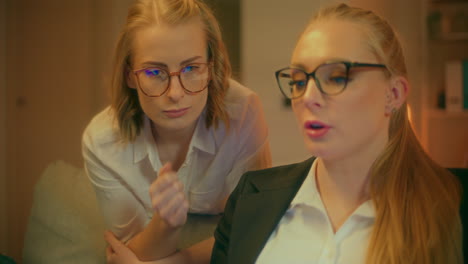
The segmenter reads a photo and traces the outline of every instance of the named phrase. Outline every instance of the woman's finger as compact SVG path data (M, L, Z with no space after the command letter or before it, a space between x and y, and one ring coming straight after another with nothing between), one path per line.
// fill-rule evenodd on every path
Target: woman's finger
M184 225L187 219L188 207L187 205L186 207L184 202L182 202L172 216L173 217L169 220L171 221L173 226L175 226L175 227Z
M104 235L105 239L108 243L112 254L116 253L114 252L120 252L123 248L127 248L126 247L121 241L117 239L113 233L109 231L105 231Z
M161 169L160 169L158 173L158 177L161 176L162 176L167 172L172 171L172 164L170 162L166 162L168 163L165 163Z
M163 208L162 206L158 212L161 218L169 222L170 219L175 215L177 215L177 213L180 209L184 207L185 200L185 194L180 192L176 194L175 193L174 197L165 204Z
M150 194L151 196L151 200L153 208L154 209L159 212L160 211L164 208L167 207L171 200L175 199L180 194L185 195L183 191L183 184L177 179L170 185L159 193L154 193Z
M111 247L112 246L107 246L106 249L106 262L107 264L111 264L112 262L111 263L112 256L114 253L114 252Z
M171 170L165 170L167 171L163 173L158 176L151 184L149 191L151 197L157 197L159 193L160 193L167 189L172 187L174 183L175 182L179 181L177 174L177 173Z

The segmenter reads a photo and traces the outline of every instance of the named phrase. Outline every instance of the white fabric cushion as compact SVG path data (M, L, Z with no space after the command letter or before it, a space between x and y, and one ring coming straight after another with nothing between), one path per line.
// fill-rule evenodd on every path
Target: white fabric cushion
M58 161L49 165L39 180L35 187L33 204L28 225L23 253L23 263L61 263L65 264L84 263L105 263L105 242L103 238L104 226L103 221L98 209L95 194L89 181L83 169L75 167L62 161Z
M65 264L84 264L105 263L105 251L106 243L103 236L105 226L98 207L94 191L87 176L82 168L77 168L63 161L56 161L48 166L35 187L33 204L28 225L23 253L23 263L46 264L56 263ZM186 225L182 229L180 241L178 247L182 249L190 246L212 235L220 216L216 215L199 215L189 214Z

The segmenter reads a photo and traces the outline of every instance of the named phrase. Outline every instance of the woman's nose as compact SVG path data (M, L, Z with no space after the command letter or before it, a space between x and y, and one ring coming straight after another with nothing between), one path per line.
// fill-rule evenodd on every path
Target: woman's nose
M185 96L185 92L179 77L178 75L171 75L170 78L171 78L168 90L167 95L171 100L176 102L178 101Z
M308 80L306 90L303 96L303 100L305 105L310 109L312 110L315 108L319 108L323 106L324 102L324 95L320 90L318 86L319 85L316 80L312 78Z

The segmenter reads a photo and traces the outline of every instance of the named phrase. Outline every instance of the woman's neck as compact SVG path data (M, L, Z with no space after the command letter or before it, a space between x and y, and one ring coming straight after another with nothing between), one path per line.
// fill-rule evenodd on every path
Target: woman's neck
M189 146L195 130L197 122L196 121L193 125L184 129L176 130L169 130L161 128L157 128L152 122L151 125L152 135L156 143L158 150L160 160L163 165L168 162L172 163L172 167L176 172L184 162L186 158Z
M317 187L328 214L330 220L335 231L339 229L346 220L361 204L370 199L369 190L370 169L377 158L384 149L386 141L382 141L359 152L355 152L351 155L330 160L319 158L317 159L316 178Z
M330 185L323 186L332 188L341 196L354 200L368 199L368 186L370 169L379 155L383 152L388 141L388 137L386 133L372 141L367 143L359 148L348 152L351 153L344 156L327 159L325 158L318 158L318 168L317 181L320 186L323 183L329 183Z
M323 159L318 159L316 180L320 190L326 191L330 191L346 199L346 200L355 201L361 200L368 195L368 187L369 171L372 163L362 162L359 161L353 162L348 165L343 162L337 163L321 160Z
M349 167L338 164L330 163L319 159L317 160L316 175L316 184L329 219L334 232L337 232L355 210L364 202L369 199L368 191L368 175L369 168L355 164L356 166Z

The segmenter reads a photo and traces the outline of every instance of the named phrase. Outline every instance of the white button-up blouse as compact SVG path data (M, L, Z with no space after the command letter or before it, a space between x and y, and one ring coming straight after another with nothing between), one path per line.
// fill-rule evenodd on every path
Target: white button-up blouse
M375 217L375 212L371 201L369 200L360 205L349 217L335 234L316 184L316 178L315 169L317 165L317 160L315 160L306 179L275 229L271 234L256 263L261 264L289 263L294 264L310 263L321 264L363 264L365 261L368 244Z
M271 159L268 138L268 131L260 101L257 95L252 91L231 80L230 85L225 101L230 120L229 132L221 121L218 128L211 127L207 129L205 125L205 110L200 116L184 163L177 172L179 179L184 184L190 213L217 214L223 211L222 202L232 191L243 173L249 170L271 167ZM113 111L109 107L94 117L84 132L82 143L82 150L85 163L85 169L94 188L99 205L107 225L121 240L126 241L141 231L153 215L149 193L149 186L156 179L158 170L162 167L155 141L152 136L149 119L145 117L143 129L134 142L125 144L121 142Z

